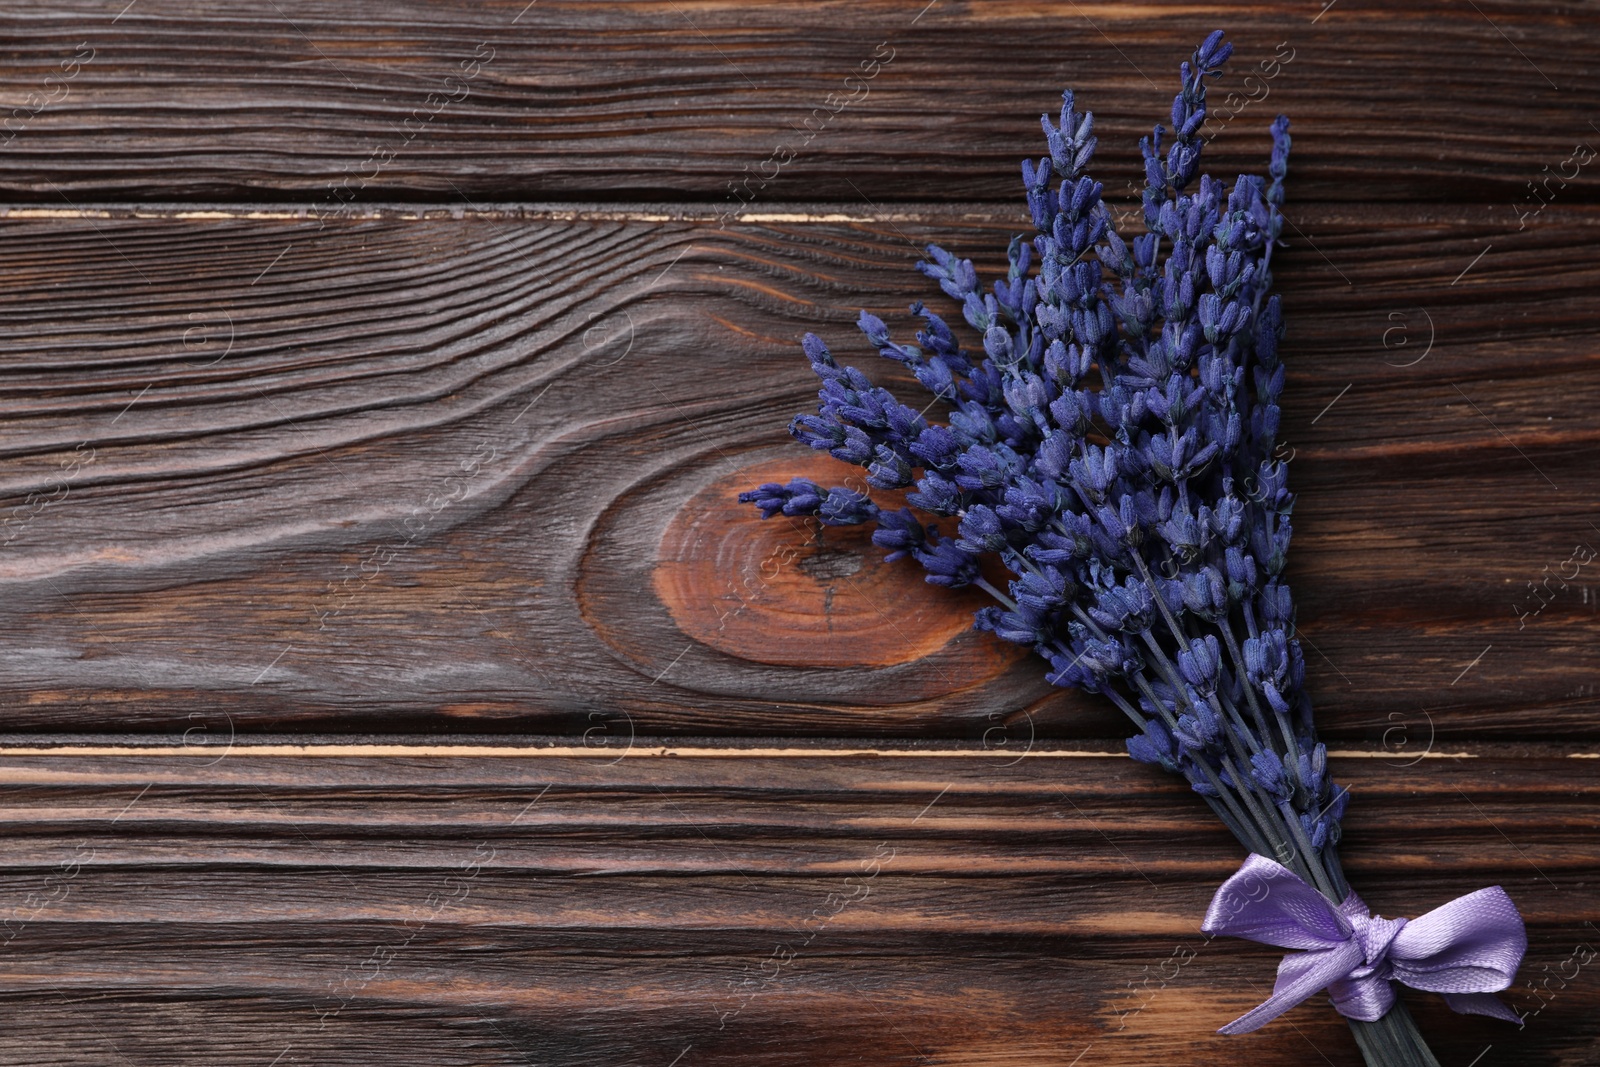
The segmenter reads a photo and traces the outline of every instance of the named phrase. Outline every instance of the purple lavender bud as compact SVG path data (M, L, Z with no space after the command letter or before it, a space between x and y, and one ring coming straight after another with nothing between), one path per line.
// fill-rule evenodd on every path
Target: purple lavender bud
M1222 498L1213 506L1212 521L1214 530L1224 541L1231 542L1237 540L1242 530L1243 523L1246 517L1246 505L1236 497L1229 495Z
M1253 678L1259 682L1272 682L1281 689L1287 681L1288 654L1286 645L1287 635L1282 628L1270 628L1262 631L1259 638L1247 638L1244 644L1243 653L1247 667ZM1255 646L1253 666L1251 645Z
M1027 548L1027 557L1036 563L1057 566L1066 566L1090 556L1093 545L1092 534L1093 522L1086 516L1070 512L1056 516L1056 522L1060 530L1043 529L1038 534L1034 544Z
M1093 116L1087 113L1080 117L1075 111L1073 93L1069 90L1064 92L1058 127L1053 127L1047 116L1040 116L1052 160L1059 172L1069 181L1091 161L1096 144L1096 138L1092 136Z
M927 425L919 412L894 400L887 396L882 407L890 440L897 444L909 444L917 438Z
M1269 748L1254 753L1251 758L1251 776L1257 785L1266 793L1280 800L1289 800L1292 794L1292 788L1286 778L1284 766L1278 754Z
M959 457L958 464L961 472L955 476L956 484L967 491L998 488L1023 471L1022 459L1005 444L983 445L974 444Z
M890 490L902 488L911 484L913 479L913 469L904 456L889 446L881 444L876 447L871 463L868 467L867 483L875 488Z
M952 588L965 586L979 576L976 558L961 549L954 540L946 538L933 539L931 535L924 548L912 551L914 556L927 572L924 579L931 584Z
M1090 429L1092 422L1092 412L1091 399L1088 394L1074 390L1070 390L1062 393L1049 403L1049 412L1054 424L1076 438L1080 438Z
M963 550L977 556L985 552L1001 552L1007 548L1008 544L1003 525L993 509L984 504L977 504L969 508L961 520L958 531L961 538L955 543Z
M911 454L921 460L927 468L939 471L949 471L955 468L960 451L960 447L954 435L945 427L934 425L923 430L914 443L909 446Z
M843 461L863 465L871 461L875 450L872 440L868 435L856 426L844 426L843 431L844 439L840 445L831 449L830 454Z
M1169 183L1173 188L1181 190L1192 180L1198 167L1200 149L1198 145L1188 140L1178 139L1173 142L1169 150L1167 160L1167 174Z
M795 417L791 422L789 428L790 434L803 443L816 450L827 450L843 445L845 438L845 427L833 419L820 416L803 414Z
M970 367L952 332L940 316L924 308L920 302L914 302L909 306L912 314L921 315L925 321L925 328L917 332L916 338L919 345L928 352L944 360L955 374L967 374Z
M1075 459L1069 464L1070 477L1073 485L1084 497L1085 501L1098 503L1104 501L1110 488L1117 476L1117 456L1113 451L1091 444L1085 446L1081 458Z
M922 549L926 541L926 529L908 508L902 508L896 511L880 511L877 518L878 524L872 535L874 545L892 550L885 558L885 562L892 562L904 557L916 550Z
M1216 429L1213 423L1212 437L1221 443L1221 449L1224 454L1231 455L1236 452L1243 440L1243 427L1238 411L1230 411L1220 429Z
M890 344L890 337L887 326L880 318L862 310L859 315L857 323L858 327L866 336L871 344L880 348Z
M1035 468L1045 477L1055 480L1062 480L1068 471L1075 439L1072 435L1062 431L1052 431L1044 436L1039 445L1035 458Z
M1228 593L1230 600L1237 602L1254 593L1256 585L1256 572L1255 561L1238 546L1230 544L1224 554L1226 571L1228 579Z
M1129 673L1128 667L1133 660L1127 654L1128 648L1113 640L1101 640L1093 637L1084 639L1081 655L1083 661L1098 666L1102 673L1111 676L1118 676Z
M991 630L1000 639L1013 643L1030 646L1047 643L1050 635L1039 623L1036 619L1018 612L999 611L983 628Z
M1132 242L1133 255L1138 274L1147 274L1156 268L1156 257L1159 245L1159 234L1153 233L1148 233L1135 238Z
M1114 336L1116 324L1112 310L1107 304L1102 303L1095 306L1092 311L1076 312L1071 318L1074 332L1080 344L1090 348L1098 348L1105 339Z
M1267 625L1287 627L1292 620L1293 614L1292 599L1289 588L1276 580L1269 580L1258 593L1259 612L1262 622Z
M957 381L954 371L946 360L940 357L935 357L915 367L913 372L920 383L933 395L945 401L954 401L957 395Z
M1274 714L1280 716L1287 715L1290 710L1290 705L1277 684L1270 680L1259 680L1257 684Z
M1255 369L1253 375L1258 397L1263 402L1274 402L1281 395L1286 373L1281 363L1270 369L1259 367Z
M1241 651L1247 673L1253 680L1263 677L1267 669L1262 643L1258 638L1251 637L1244 640Z
M1324 819L1332 824L1332 830L1336 830L1348 806L1350 793L1348 789L1340 789L1333 800L1329 802L1325 810Z
M1106 505L1100 505L1095 512L1095 516L1099 523L1099 527L1113 543L1123 542L1130 537L1129 525L1123 523L1120 510Z
M961 392L966 401L961 405L964 411L970 412L974 404L981 408L997 408L1002 399L1002 379L999 370L986 359L983 363L973 368L968 378L961 383ZM956 422L957 414L951 416L952 425Z
M927 471L917 482L917 490L907 494L907 502L916 508L942 515L952 515L962 507L963 501L961 491L956 484L935 471Z
M1044 380L1030 371L1024 369L1016 376L1008 380L1003 387L1006 401L1013 413L1020 417L1024 417L1036 424L1044 424L1044 411L1050 404L1050 395Z
M1049 684L1065 688L1078 688L1091 693L1102 691L1108 677L1103 668L1083 656L1081 647L1076 646L1072 655L1065 655L1058 652L1049 653L1051 669L1045 678Z
M1138 268L1129 244L1113 230L1109 230L1105 236L1106 244L1097 250L1099 261L1122 279L1130 278Z
M998 326L991 326L984 333L984 348L987 355L998 364L1011 367L1016 361L1013 340L1009 332Z
M819 486L805 479L797 478L787 484L765 483L753 490L739 493L738 501L753 504L761 510L763 519L769 519L781 513L806 515L814 512L816 506L821 503L823 492ZM790 511L796 500L800 501L799 510Z
M1286 116L1279 115L1271 125L1270 130L1273 140L1273 147L1269 164L1269 172L1272 182L1267 195L1268 200L1277 207L1283 204L1283 180L1286 174L1288 157L1291 145L1291 139L1288 133L1289 121Z
M877 517L878 509L868 497L844 487L836 487L829 490L816 510L816 517L826 525L855 525L871 521Z
M1286 490L1287 480L1287 467L1285 463L1268 460L1260 464L1258 470L1259 488L1257 497L1264 506L1274 511L1285 511L1293 498Z
M1239 370L1227 355L1213 351L1201 357L1198 362L1199 381L1209 394L1216 396L1232 396L1239 378Z
M1269 575L1274 577L1280 575L1287 561L1286 557L1293 530L1292 525L1287 516L1287 506L1281 515L1271 538L1271 550L1263 566Z
M1127 630L1141 632L1151 629L1155 610L1154 599L1151 590L1142 580L1129 576L1124 582L1118 594L1129 609L1125 623Z
M1047 567L1039 571L1022 574L1012 585L1012 590L1020 608L1038 616L1051 615L1064 606L1077 591L1076 583L1071 582L1059 569Z
M1232 55L1233 45L1224 42L1224 31L1216 30L1210 33L1194 54L1193 63L1199 70L1209 74L1222 65Z
M1064 182L1062 189L1064 204L1064 213L1070 220L1077 221L1085 218L1091 206L1099 201L1103 187L1101 183L1085 177L1079 179L1069 187ZM1077 241L1073 244L1078 248L1083 248L1093 242ZM1067 200L1067 192L1070 187L1070 200Z
M1251 412L1250 436L1256 440L1269 445L1276 438L1280 420L1280 413L1276 404L1254 407Z
M837 372L838 368L822 339L816 335L808 332L802 337L802 348L812 365L815 372L825 378L832 376L830 372Z
M1223 722L1208 705L1204 702L1193 705L1193 713L1180 716L1174 733L1181 747L1190 754L1202 753L1212 748L1223 736Z
M1003 503L996 508L997 513L1005 524L1022 532L1032 535L1042 531L1058 510L1061 498L1059 491L1025 478L1020 478L1004 488Z
M933 262L919 261L915 268L939 284L942 290L953 299L960 301L976 291L978 284L977 273L970 260L959 259L938 246L930 244L925 248Z
M1170 772L1178 770L1178 749L1175 739L1159 718L1151 718L1144 723L1143 733L1130 736L1125 743L1131 758L1141 762L1157 765Z
M1195 302L1195 278L1190 274L1185 272L1177 276L1164 279L1159 289L1161 314L1168 319L1185 320Z
M1170 518L1156 525L1156 532L1180 559L1191 559L1197 555L1202 545L1203 533L1201 526L1188 512L1179 510L1173 513Z
M1220 617L1227 609L1228 603L1225 586L1221 576L1215 568L1204 567L1200 571L1183 575L1184 602L1189 611L1203 618L1212 619Z
M1170 579L1156 574L1153 579L1155 583L1160 602L1166 605L1166 609L1175 616L1182 616L1187 610L1184 601L1184 585L1182 579Z
M1033 224L1040 230L1048 230L1052 224L1055 210L1053 200L1046 192L1033 188L1029 188L1026 198ZM1023 163L1024 184L1029 183L1029 161L1025 159Z
M1218 642L1214 636L1207 634L1204 638L1192 642L1178 654L1178 668L1185 680L1203 694L1211 694L1214 690L1220 673L1221 659Z
M981 332L990 329L998 315L999 307L993 296L980 297L977 293L968 293L963 304L963 317L973 329Z
M1222 344L1234 334L1243 331L1248 325L1252 310L1247 305L1237 300L1225 301L1216 293L1200 296L1198 312L1205 338L1214 345ZM1281 391L1281 380L1278 387Z

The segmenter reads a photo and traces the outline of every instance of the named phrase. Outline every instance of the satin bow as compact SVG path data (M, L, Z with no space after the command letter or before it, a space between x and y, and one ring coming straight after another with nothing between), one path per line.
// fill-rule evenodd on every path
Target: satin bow
M1205 933L1239 937L1298 951L1283 957L1271 998L1219 1030L1224 1034L1252 1032L1326 987L1338 1012L1350 1018L1373 1022L1385 1014L1397 999L1390 980L1421 990L1443 993L1447 1005L1458 1013L1481 1014L1521 1024L1521 1018L1492 994L1511 985L1528 944L1523 920L1506 892L1497 885L1459 897L1412 920L1374 917L1353 891L1337 906L1285 866L1255 853L1217 890L1201 928Z

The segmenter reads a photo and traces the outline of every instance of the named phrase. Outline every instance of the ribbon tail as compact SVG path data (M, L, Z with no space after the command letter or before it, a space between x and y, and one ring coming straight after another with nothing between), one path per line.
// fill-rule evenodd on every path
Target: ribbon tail
M1523 1018L1497 998L1493 993L1485 992L1473 993L1444 993L1443 998L1448 1006L1457 1013L1482 1015L1521 1025Z
M1333 948L1288 954L1281 962L1272 995L1260 1005L1221 1028L1218 1033L1236 1035L1254 1031L1306 1000L1332 983L1347 976L1361 961L1361 951L1354 943L1348 942Z

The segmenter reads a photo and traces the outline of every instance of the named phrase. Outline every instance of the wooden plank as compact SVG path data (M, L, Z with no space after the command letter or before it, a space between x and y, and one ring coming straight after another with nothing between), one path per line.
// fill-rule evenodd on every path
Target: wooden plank
M845 470L788 442L783 424L812 403L813 382L794 341L810 327L880 374L888 364L855 344L851 320L862 303L903 323L906 302L928 291L910 268L918 243L934 238L990 267L1014 224L1010 216L924 211L844 223L817 214L721 229L703 216L641 221L602 210L422 218L392 211L319 229L291 218L98 216L8 219L0 229L0 363L3 532L0 671L11 730L524 730L570 733L618 746L637 733L982 736L1014 751L1038 736L1120 737L1121 722L1092 699L1048 690L1037 665L967 628L976 595L946 595L888 564L857 534L758 521L732 495L762 479L800 472L837 480ZM1575 543L1596 544L1596 210L1562 207L1519 242L1501 242L1471 207L1302 207L1280 274L1291 321L1285 425L1299 501L1292 569L1319 716L1330 738L1405 739L1596 737L1599 592L1584 569L1559 588Z
M1295 119L1294 195L1306 199L1459 199L1486 204L1504 229L1537 204L1527 185L1554 176L1567 199L1593 198L1592 183L1570 181L1575 145L1596 142L1584 86L1594 84L1600 32L1584 6L1560 2L1264 4L1138 4L868 0L748 4L725 1L398 3L359 9L295 0L245 10L188 0L144 0L135 6L38 2L7 6L0 99L9 109L0 159L0 191L52 204L114 198L290 199L315 214L340 214L349 202L424 197L458 203L494 198L712 199L729 205L823 199L854 205L902 199L1015 201L1020 156L1043 151L1036 119L1070 86L1098 116L1103 154L1099 175L1118 196L1139 173L1136 140L1168 112L1180 62L1212 28L1228 29L1241 47L1232 74L1218 85L1216 164L1224 175L1265 165L1265 126L1279 109Z
M1214 1062L1245 1049L1260 1064L1359 1063L1346 1029L1327 1005L1308 1005L1243 1043L1212 1032L1265 994L1278 954L1260 945L1206 940L1196 929L1207 900L1240 853L1182 784L1121 757L1044 750L1019 761L978 749L870 754L651 748L616 761L600 753L377 757L358 754L287 757L240 745L220 761L206 754L0 755L0 823L10 859L0 878L0 978L8 1010L0 1062L259 1063L631 1064L996 1063ZM1600 1049L1591 967L1571 977L1573 952L1596 941L1599 793L1594 760L1543 754L1399 761L1379 749L1335 760L1334 774L1354 791L1344 848L1352 880L1379 913L1412 915L1488 883L1505 884L1526 916L1533 947L1510 1004L1532 1015L1523 1029L1448 1014L1432 996L1410 998L1443 1062L1467 1063L1491 1044L1498 1063L1584 1064Z

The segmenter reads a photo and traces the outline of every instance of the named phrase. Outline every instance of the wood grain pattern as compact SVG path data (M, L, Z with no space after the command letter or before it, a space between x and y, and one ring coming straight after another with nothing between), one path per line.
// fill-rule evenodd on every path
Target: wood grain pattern
M968 629L973 600L917 585L852 532L757 520L732 495L781 471L844 478L781 432L815 389L795 344L808 328L900 387L853 339L859 306L901 323L908 300L931 295L910 267L930 239L994 268L1022 215L1016 168L1068 84L1096 114L1107 199L1131 212L1137 137L1167 111L1176 62L1217 25L1238 44L1207 155L1217 174L1261 167L1270 115L1294 116L1289 246L1275 263L1290 322L1284 425L1299 499L1291 571L1318 718L1352 798L1343 853L1352 882L1381 915L1412 915L1487 884L1504 884L1527 917L1532 949L1508 1001L1527 1018L1520 1030L1409 998L1443 1064L1569 1067L1600 1062L1594 947L1600 934L1600 587L1574 547L1599 546L1600 340L1592 93L1600 39L1590 6L1574 3L1105 4L1027 0L563 0L370 4L68 3L8 5L0 20L0 535L0 1065L943 1065L1358 1064L1348 1030L1326 1005L1309 1005L1246 1040L1213 1031L1267 995L1278 954L1260 945L1204 940L1197 921L1240 851L1183 785L1120 756L1122 723L1092 698L1048 689L1036 664Z
M733 494L785 469L837 480L849 471L790 443L780 427L812 402L813 383L794 342L809 327L883 373L850 324L862 303L891 317L926 290L910 267L920 243L934 238L990 267L1017 220L928 209L861 222L778 221L721 228L701 215L642 222L608 210L438 218L389 213L319 229L290 219L18 218L0 227L0 270L15 282L0 294L1 488L10 498L0 570L6 589L0 666L12 729L187 730L202 715L213 729L528 729L577 733L992 736L1118 736L1121 725L1093 699L1048 690L1036 665L966 628L973 601L918 587L856 534L757 521ZM1542 226L1508 242L1473 208L1301 206L1281 277L1291 323L1285 426L1300 503L1291 572L1313 658L1313 695L1329 737L1582 737L1595 738L1597 601L1587 570L1529 591L1597 538L1595 283L1600 211L1552 206Z
M1265 125L1281 110L1296 121L1295 195L1308 199L1450 199L1493 204L1500 222L1513 225L1526 190L1594 135L1586 88L1597 78L1591 11L1580 3L1381 3L1208 5L864 0L746 4L726 0L400 3L354 7L296 0L248 8L189 0L143 0L135 6L36 2L7 6L0 102L12 108L0 156L0 190L49 204L129 198L290 199L321 215L381 199L684 198L769 202L826 199L848 204L903 199L1014 201L1020 156L1043 151L1037 120L1071 86L1098 115L1104 165L1097 173L1117 195L1139 174L1136 140L1168 112L1180 62L1211 29L1226 28L1241 47L1232 75L1219 85L1217 168L1226 175L1265 165ZM1563 196L1594 199L1593 184L1578 182Z
M1122 757L1039 752L1019 761L976 750L868 755L646 749L617 760L600 753L459 758L267 757L240 746L228 755L0 756L0 829L8 839L8 868L0 878L0 978L8 1009L0 1063L263 1063L608 1064L946 1063L1053 1064L1147 1064L1160 1055L1214 1063L1240 1043L1210 1033L1265 992L1277 955L1258 945L1206 941L1196 927L1213 887L1236 863L1237 849L1182 785ZM1336 761L1335 774L1354 790L1346 848L1352 879L1381 914L1411 914L1478 886L1488 870L1514 894L1530 925L1529 978L1535 985L1595 937L1600 908L1592 834L1600 803L1593 761L1534 754L1520 759L1425 759L1409 767L1381 752ZM1442 1012L1436 998L1411 998L1443 1061L1464 1063L1493 1044L1492 1063L1589 1064L1600 1049L1592 967L1566 982L1506 994L1530 1019L1522 1030ZM1308 1006L1248 1042L1253 1063L1355 1065L1354 1045L1332 1011Z

